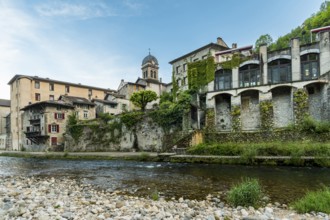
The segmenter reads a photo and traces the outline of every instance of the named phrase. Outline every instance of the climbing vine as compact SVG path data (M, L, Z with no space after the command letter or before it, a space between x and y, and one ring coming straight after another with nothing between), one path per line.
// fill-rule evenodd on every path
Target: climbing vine
M179 89L178 84L175 77L174 67L173 66L172 73L172 88L173 86L172 90L173 100L176 100L178 89Z
M304 89L298 89L294 92L293 97L294 106L295 124L297 125L301 125L306 117L309 115L308 110L308 94L306 90Z
M206 125L205 129L207 132L211 132L215 131L215 112L213 108L211 109L207 109L206 112Z
M268 100L266 101L264 101L260 102L259 106L260 108L261 126L261 128L262 130L267 131L271 130L273 127L273 105L272 101Z
M240 119L241 113L241 107L238 105L234 105L236 106L232 106L231 114L232 120L232 131L235 132L239 132L241 129L241 117Z
M187 72L188 80L188 85L189 89L195 90L207 85L210 82L214 80L214 75L215 67L214 56L210 56L206 59L190 63L188 63L188 74Z
M237 68L241 65L240 64L251 58L247 57L242 58L240 53L236 53L232 55L231 60L226 61L219 64L223 69L232 69Z

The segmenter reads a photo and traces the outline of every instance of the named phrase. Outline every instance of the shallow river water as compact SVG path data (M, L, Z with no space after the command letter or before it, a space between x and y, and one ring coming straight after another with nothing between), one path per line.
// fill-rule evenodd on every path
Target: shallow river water
M177 198L181 197L193 199L203 199L209 194L216 194L227 191L230 186L236 183L245 177L258 178L263 186L266 193L273 202L287 203L302 196L307 190L315 190L323 186L330 186L330 168L320 168L276 167L247 166L204 164L155 163L153 162L140 162L113 160L109 161L63 160L28 159L22 158L0 157L0 176L20 175L21 176L44 176L76 178L105 190L119 190L141 196L146 196L156 191L167 198Z

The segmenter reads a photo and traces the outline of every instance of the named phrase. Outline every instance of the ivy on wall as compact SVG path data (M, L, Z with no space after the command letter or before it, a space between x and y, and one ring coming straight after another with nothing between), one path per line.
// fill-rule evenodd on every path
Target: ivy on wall
M230 60L220 63L220 66L224 69L234 69L239 67L241 63L245 62L246 60L250 59L249 57L245 57L243 58L240 53L236 53L232 55L231 60Z
M190 63L188 63L188 74L187 72L188 80L188 85L189 89L194 90L196 90L205 86L210 82L214 80L215 65L214 58L213 56L210 56L206 59Z
M205 130L208 132L214 132L215 130L215 112L213 108L211 109L207 109L206 112L206 120L205 118L206 123Z
M241 131L241 117L240 119L241 113L241 109L240 105L235 105L233 106L232 107L231 113L232 121L232 130L233 132L237 132Z
M176 81L174 68L173 66L172 75L172 90L173 100L176 100L177 93L179 88L178 86L178 82Z
M261 129L264 131L268 131L272 130L273 126L273 105L272 101L268 100L266 101L261 101L259 104L260 111L261 125Z
M306 117L309 116L308 109L308 94L306 90L304 89L297 89L293 94L294 109L295 121L295 125L301 125Z

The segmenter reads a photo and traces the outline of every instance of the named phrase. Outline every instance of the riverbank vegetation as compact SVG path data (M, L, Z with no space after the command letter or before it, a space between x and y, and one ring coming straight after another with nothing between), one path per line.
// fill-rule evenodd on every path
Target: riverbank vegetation
M239 206L249 207L250 206L254 207L258 207L260 204L263 194L261 186L258 180L254 179L247 178L242 180L239 184L233 186L229 191L227 195L227 201L232 205L236 207Z
M330 188L326 187L318 191L312 192L308 192L304 197L297 201L292 204L293 208L299 213L320 212L326 213L330 213Z

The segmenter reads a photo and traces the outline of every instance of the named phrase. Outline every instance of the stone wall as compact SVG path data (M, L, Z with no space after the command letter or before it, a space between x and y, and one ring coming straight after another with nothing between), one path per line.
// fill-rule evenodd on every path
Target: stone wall
M230 95L224 94L225 95L220 95L216 97L216 126L217 130L222 131L230 131L232 127L231 124L231 113L230 115L231 109L231 99Z
M173 146L174 139L171 135L175 136L174 132L172 132L165 134L164 130L148 117L144 117L137 125L129 129L122 123L120 128L105 130L107 129L102 130L102 126L97 124L95 125L85 125L79 139L75 140L68 132L65 136L65 151L79 151L83 152L104 151L144 151L161 152Z
M260 120L259 99L259 92L257 91L246 91L248 92L244 92L241 96L241 114L242 130L255 130L260 128Z
M272 90L272 100L273 104L274 120L274 127L276 128L285 127L289 125L291 123L293 123L293 108L292 101L291 88L289 87L279 87Z

